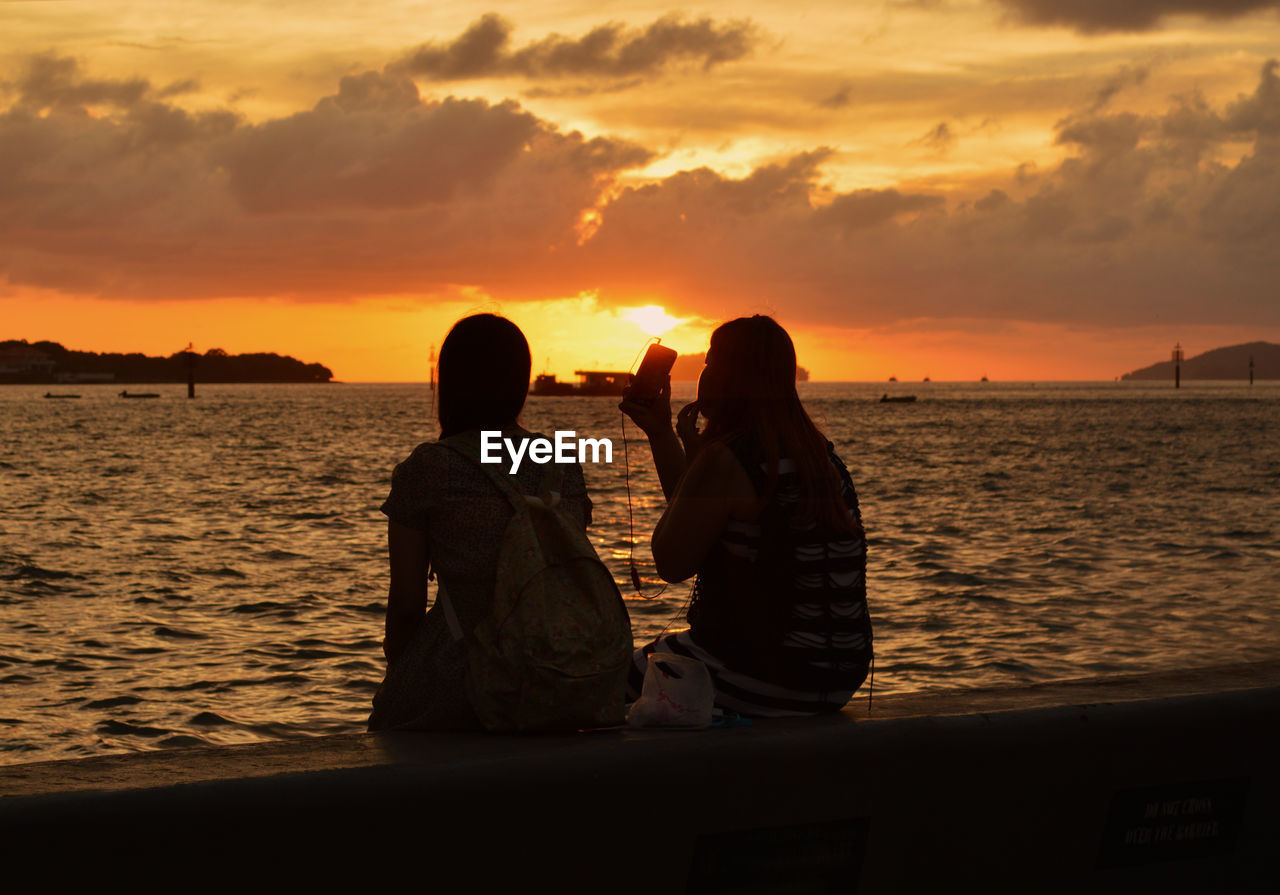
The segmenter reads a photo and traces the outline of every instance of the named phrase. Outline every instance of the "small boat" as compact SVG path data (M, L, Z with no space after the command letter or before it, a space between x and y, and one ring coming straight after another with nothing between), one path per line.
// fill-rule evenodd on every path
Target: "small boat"
M917 401L917 396L913 395L892 396L892 397L885 393L879 401L879 403L909 403Z
M928 376L923 377L923 382L927 383L931 382L931 378Z
M985 375L983 375L980 380L980 382L984 382L984 383L989 381L988 377Z
M56 394L47 392L42 396L47 399L78 399L82 396L78 394Z
M890 376L888 379L889 382L896 382L898 381L896 376Z
M123 390L119 396L123 398L136 398L140 399L151 398L158 398L161 396L157 393L130 393L126 390Z

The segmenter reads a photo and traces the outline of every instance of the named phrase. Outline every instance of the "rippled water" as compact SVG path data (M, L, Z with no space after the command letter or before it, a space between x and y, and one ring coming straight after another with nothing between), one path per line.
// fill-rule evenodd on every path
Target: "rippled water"
M381 673L381 614L386 588L385 521L379 511L393 465L433 432L427 389L408 385L204 386L195 402L171 385L154 401L121 401L112 387L79 386L82 400L42 401L44 387L0 388L0 763L205 743L225 743L360 730ZM870 539L869 596L877 637L876 691L997 684L1272 657L1280 634L1280 500L1280 384L1193 384L1179 392L1146 384L899 384L920 396L917 404L877 404L883 384L803 384L806 404L849 464L861 494ZM608 398L531 398L523 422L535 430L569 429L615 439L615 464L586 468L596 510L592 538L621 583L627 581L628 538L619 415ZM662 504L643 440L630 445L638 559L655 590L646 540ZM679 614L689 587L677 584L659 600L630 602L637 638L655 634ZM677 396L691 396L693 385L677 383Z

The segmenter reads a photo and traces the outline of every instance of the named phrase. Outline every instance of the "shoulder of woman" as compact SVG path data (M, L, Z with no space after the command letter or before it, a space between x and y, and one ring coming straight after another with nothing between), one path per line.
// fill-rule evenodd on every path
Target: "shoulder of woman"
M428 441L417 445L406 459L397 464L397 472L402 468L409 470L415 470L438 465L446 461L448 455L456 453L438 441Z
M711 441L700 448L689 468L687 475L711 485L717 485L729 487L744 482L750 487L750 479L740 460L730 446L718 441Z

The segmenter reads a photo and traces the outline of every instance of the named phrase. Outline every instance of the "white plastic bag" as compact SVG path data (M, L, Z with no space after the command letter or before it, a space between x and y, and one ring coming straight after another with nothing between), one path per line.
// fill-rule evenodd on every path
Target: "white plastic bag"
M710 674L705 664L698 660L679 655L656 651L649 656L640 698L631 706L626 720L631 727L705 728L711 724L714 700L714 689Z

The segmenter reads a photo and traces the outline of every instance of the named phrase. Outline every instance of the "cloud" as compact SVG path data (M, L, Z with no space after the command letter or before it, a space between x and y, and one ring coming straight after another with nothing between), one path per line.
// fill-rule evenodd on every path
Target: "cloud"
M56 58L45 60L0 116L0 282L134 299L269 296L332 301L372 295L440 295L470 288L504 302L595 292L604 304L661 303L673 314L714 319L768 304L799 324L855 327L886 326L905 320L979 319L1136 326L1154 322L1280 325L1274 290L1280 265L1280 63L1267 62L1251 90L1226 103L1212 103L1196 93L1176 97L1164 111L1137 113L1089 98L1053 132L1068 157L1057 166L1021 167L969 196L900 186L835 190L823 173L837 151L819 147L765 164L739 177L700 167L646 183L626 182L621 174L650 162L652 153L624 139L565 132L512 102L423 97L405 72L393 69L349 75L305 111L252 123L228 111L189 111L145 81L102 81Z
M1280 0L996 0L1021 21L1036 25L1063 25L1083 33L1150 30L1159 26L1167 17L1175 15L1194 15L1212 19L1231 19L1264 10L1280 9Z
M820 107L831 109L840 109L849 106L852 102L852 86L846 85L829 95L818 101Z
M373 71L343 78L336 91L306 111L253 124L228 111L190 112L174 104L146 98L157 93L146 80L120 98L131 104L90 115L71 100L99 101L101 85L64 60L44 59L36 68L57 76L29 80L44 92L25 89L0 117L0 281L129 298L277 295L340 300L356 295L431 291L477 281L517 284L543 267L554 271L555 250L576 243L583 214L598 204L620 172L649 162L652 153L625 140L565 133L508 101L494 104L472 99L424 100L407 76ZM35 110L33 95L57 100Z
M1103 108L1118 94L1127 87L1143 85L1150 73L1150 66L1135 66L1124 65L1119 68L1103 85L1095 95L1091 108L1095 112Z
M555 34L514 49L511 44L512 24L495 14L484 15L452 42L423 44L400 59L394 66L413 76L442 81L490 77L586 77L625 78L652 75L675 63L695 63L706 69L748 56L758 41L756 28L745 20L718 24L708 17L689 21L678 15L667 15L642 28L630 28L618 23L603 24L576 38Z
M1280 62L1272 58L1265 63L1259 85L1253 95L1239 97L1226 111L1226 124L1232 131L1246 133L1252 131L1267 137L1280 136L1280 78L1276 75L1280 67Z
M603 225L581 253L591 281L605 299L663 292L673 297L669 311L715 318L760 303L773 303L791 319L813 325L882 326L901 320L979 318L1099 325L1146 325L1156 320L1195 323L1280 324L1280 307L1271 298L1280 263L1280 88L1277 63L1267 63L1253 91L1215 110L1197 96L1179 98L1163 113L1102 112L1089 105L1058 123L1056 139L1072 153L1059 165L1030 177L1012 172L1007 183L969 202L944 203L941 196L894 189L834 193L822 185L821 157L774 165L738 181L708 171L682 172L659 183L625 190L603 210ZM743 207L723 200L767 173L773 187L750 192L758 201ZM1233 148L1243 140L1252 148L1235 162Z
M148 81L139 78L124 80L83 78L77 59L49 54L31 56L16 80L6 84L10 91L18 94L18 105L36 110L53 107L76 107L106 104L121 107L129 107L141 101L152 89Z
M837 227L846 231L878 226L910 213L941 208L945 203L943 196L918 194L904 194L895 189L864 189L837 196L831 203L815 211L813 218L817 223Z
M448 98L440 102L422 102L411 79L372 72L342 78L338 94L322 99L313 110L239 129L215 153L229 175L230 190L243 207L254 212L291 212L325 210L343 206L361 208L411 208L427 202L445 202L459 194L485 187L539 131L539 120L509 101L495 106L483 101Z
M940 123L913 142L941 154L949 152L956 145L957 137L948 123L944 121Z

